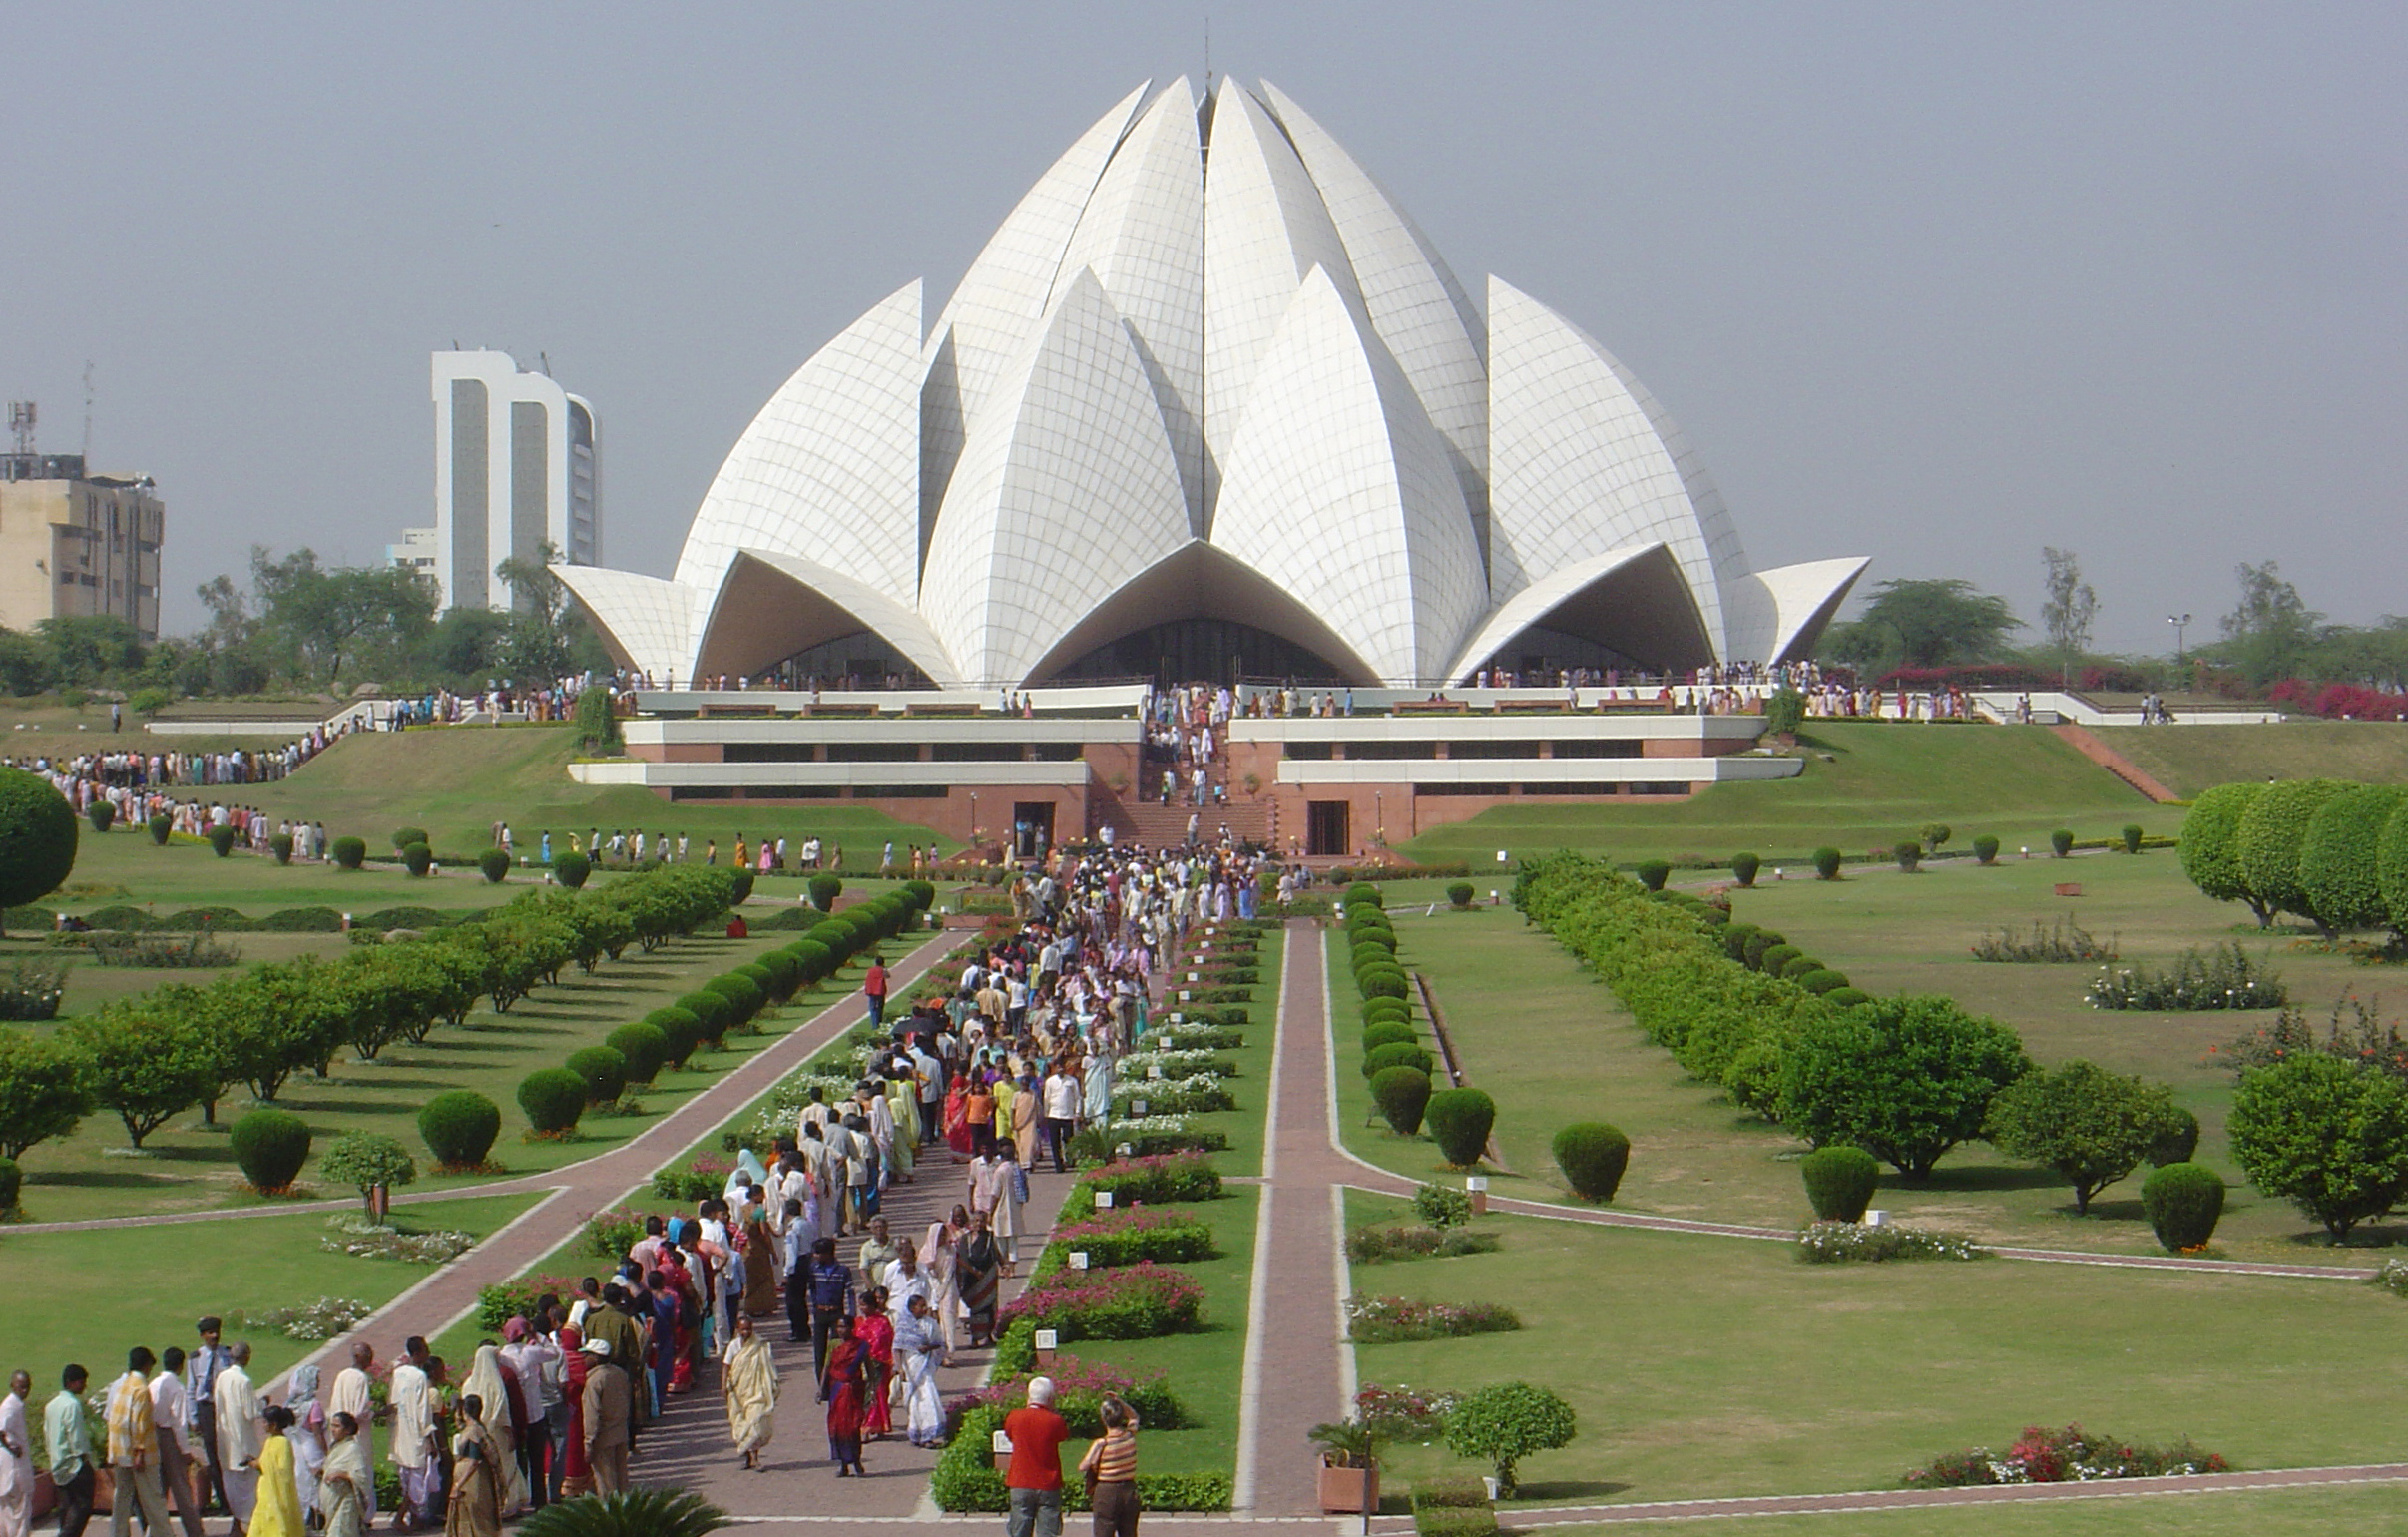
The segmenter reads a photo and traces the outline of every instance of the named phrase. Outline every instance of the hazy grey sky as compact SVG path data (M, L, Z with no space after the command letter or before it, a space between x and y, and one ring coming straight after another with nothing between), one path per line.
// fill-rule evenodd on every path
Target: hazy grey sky
M194 587L263 543L364 562L432 508L428 350L457 343L506 347L595 401L603 429L608 562L665 574L719 459L785 374L863 308L918 275L932 315L999 219L1076 135L1140 80L1202 74L1207 13L1214 70L1276 81L1407 206L1477 297L1492 269L1580 322L1645 378L1701 447L1759 564L1866 552L1875 575L1964 575L2035 611L2043 543L2072 546L2102 595L2102 645L2169 650L2167 612L2194 612L2200 637L2232 600L2232 564L2276 557L2312 606L2353 621L2397 611L2408 535L2408 6L2167 4L1035 4L928 6L19 4L9 6L0 395L40 400L48 448L79 446L85 362L95 365L95 460L156 475L168 505L167 626L197 622Z

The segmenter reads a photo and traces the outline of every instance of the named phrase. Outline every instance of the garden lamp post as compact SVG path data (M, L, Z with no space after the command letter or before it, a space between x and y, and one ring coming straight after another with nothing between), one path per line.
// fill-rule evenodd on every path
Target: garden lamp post
M2188 624L2192 622L2192 616L2187 613L2176 615L2167 615L2167 623L2175 628L2176 636L2176 659L2177 667L2181 665L2184 659L2184 632Z

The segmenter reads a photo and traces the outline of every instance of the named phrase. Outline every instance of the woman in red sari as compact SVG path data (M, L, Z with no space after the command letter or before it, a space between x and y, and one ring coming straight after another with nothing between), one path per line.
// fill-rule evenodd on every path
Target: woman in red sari
M887 1311L888 1296L884 1288L873 1286L862 1294L852 1336L864 1351L864 1432L872 1438L882 1438L892 1431L889 1385L894 1371L892 1354L895 1332Z
M692 1391L695 1383L701 1310L701 1292L679 1250L665 1246L661 1252L660 1268L668 1281L670 1293L680 1299L680 1312L675 1341L675 1357L669 1387L670 1392L680 1394Z
M821 1378L820 1398L827 1404L826 1421L831 1460L836 1463L838 1476L867 1476L861 1462L861 1443L864 1420L863 1386L865 1350L854 1337L850 1319L839 1317L834 1323Z
M973 1142L968 1120L968 1098L964 1077L956 1076L944 1102L942 1123L945 1140L957 1162L966 1161L971 1155Z
M563 1325L557 1335L562 1354L561 1390L569 1414L562 1465L562 1494L569 1498L592 1492L592 1477L587 1457L583 1420L583 1392L591 1361L582 1349L582 1332L574 1325Z

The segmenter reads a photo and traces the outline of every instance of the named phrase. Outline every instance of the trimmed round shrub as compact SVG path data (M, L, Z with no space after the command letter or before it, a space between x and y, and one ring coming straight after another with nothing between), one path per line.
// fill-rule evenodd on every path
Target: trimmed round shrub
M1901 840L1893 845L1893 856L1900 871L1910 873L1918 871L1923 854L1921 842L1913 840Z
M1360 1066L1364 1077L1371 1078L1384 1069L1399 1066L1410 1066L1426 1074L1434 1067L1434 1059L1428 1050L1410 1042L1392 1042L1368 1049Z
M2408 797L2404 799L2382 828L2377 851L2377 870L2378 886L2391 926L2402 933L2408 933Z
M516 1098L533 1131L545 1134L559 1134L575 1129L587 1104L588 1087L586 1080L569 1067L542 1069L528 1075L517 1088Z
M1457 909L1469 908L1473 903L1477 890L1470 881L1457 881L1451 883L1445 888L1450 904Z
M247 1113L235 1123L229 1140L238 1165L250 1187L265 1194L289 1190L310 1155L311 1135L308 1126L297 1116L280 1110L262 1109Z
M1490 1461L1501 1497L1511 1499L1518 1491L1518 1461L1537 1452L1567 1446L1578 1432L1574 1408L1554 1391L1524 1382L1510 1381L1485 1386L1463 1397L1446 1419L1445 1438L1448 1449L1456 1456Z
M366 854L366 845L363 839L355 836L342 836L331 840L329 850L337 866L341 869L355 871L362 867Z
M501 1129L501 1108L481 1093L455 1089L438 1095L419 1112L417 1123L420 1135L438 1166L465 1169L483 1164Z
M825 944L806 938L786 947L786 951L794 960L797 966L798 985L807 987L831 975L836 968L837 960Z
M2299 855L2299 885L2319 922L2337 931L2385 927L2391 918L2381 888L2379 859L2384 831L2399 806L2408 798L2408 787L2392 784L2353 786L2325 801L2309 819Z
M702 1039L702 1021L690 1011L673 1005L658 1009L645 1017L647 1022L661 1030L668 1044L667 1061L673 1065L683 1065L698 1047Z
M743 970L747 974L757 971L767 978L763 984L771 998L781 1002L792 995L800 982L800 969L793 957L783 949L765 951Z
M1826 996L1848 987L1848 979L1844 974L1826 967L1807 971L1793 978L1801 988L1818 996Z
M1742 852L1733 857L1731 865L1733 875L1742 887L1752 887L1763 862L1754 852Z
M1639 862L1635 867L1635 872L1644 887L1651 891L1663 891L1671 873L1670 862L1660 859L1647 859Z
M755 881L753 872L736 872L731 878L728 889L727 902L730 907L742 905L752 893Z
M1559 1130L1552 1143L1553 1158L1573 1193L1593 1202L1611 1202L1626 1171L1631 1153L1628 1135L1606 1123L1574 1123Z
M628 1080L628 1063L624 1055L611 1045L585 1047L570 1054L564 1068L578 1079L583 1104L598 1105L615 1102L625 1093ZM521 1085L521 1104L525 1107L525 1086ZM554 1129L538 1125L537 1130Z
M1350 910L1359 904L1375 908L1384 908L1383 895L1375 884L1365 881L1355 881L1348 886L1343 899Z
M1743 963L1747 941L1761 932L1758 926L1745 923L1733 923L1722 928L1719 938L1729 959Z
M2142 843L2145 833L2144 828L2139 824L2127 824L2119 831L2126 853L2138 856L2142 849Z
M804 933L804 940L823 944L835 960L840 962L858 947L858 932L850 923L828 920L815 925Z
M759 1012L765 1003L765 996L759 987L748 978L734 973L725 973L705 983L703 991L716 993L728 1002L727 1024L731 1027L749 1020Z
M1752 969L1762 969L1764 955L1774 948L1787 943L1781 934L1765 928L1756 932L1745 941L1740 959Z
M1366 1024L1378 1018L1389 1017L1409 1021L1411 1017L1411 1005L1402 998L1372 997L1363 1000L1360 1005L1360 1012Z
M2069 856L2075 841L2075 834L2069 829L2060 828L2053 831L2049 836L2054 858L2065 858Z
M394 831L391 835L392 845L396 851L405 850L413 844L425 844L431 842L429 833L421 827L406 826Z
M1418 1044L1418 1034L1409 1024L1390 1018L1382 1018L1366 1025L1361 1034L1361 1048L1366 1053L1390 1044Z
M431 848L424 841L408 845L401 852L402 863L410 876L424 877L435 862Z
M511 867L511 856L500 847L491 847L478 855L478 866L485 879L490 883L498 884L503 882Z
M1843 859L1840 849L1826 845L1815 850L1810 858L1818 879L1827 881L1838 879Z
M1808 1153L1798 1164L1810 1206L1819 1221L1858 1223L1879 1186L1880 1163L1873 1155L1853 1146L1830 1146Z
M1804 976L1825 968L1822 962L1815 958L1801 955L1785 962L1778 973L1784 980L1797 981Z
M1368 966L1383 964L1394 964L1394 947L1366 941L1355 944L1351 958L1354 967L1358 972Z
M1401 969L1393 965L1373 965L1357 973L1358 988L1368 997L1384 996L1404 1000L1409 996L1409 983Z
M279 866L289 866L294 847L294 839L290 833L278 833L270 836L269 847L272 857Z
M631 1085L646 1085L653 1082L670 1055L670 1042L665 1032L656 1025L641 1020L621 1026L606 1038L606 1047L619 1053L624 1058L626 1081Z
M18 1209L23 1175L19 1166L14 1159L0 1158L0 1215L12 1213Z
M1804 952L1797 946L1782 941L1765 948L1755 960L1756 969L1770 976L1780 976L1790 962L1801 957Z
M556 883L570 890L580 889L587 881L592 871L591 860L581 853L568 853L556 857L550 870Z
M1424 1112L1426 1123L1446 1162L1457 1167L1470 1167L1480 1162L1496 1118L1496 1105L1489 1095L1479 1089L1459 1088L1433 1092Z
M2000 847L2000 841L1995 835L1983 834L1974 838L1972 846L1979 864L1986 865L1994 864Z
M165 812L154 814L147 823L147 828L155 844L164 846L168 843L172 834L173 824L172 817Z
M116 815L114 803L104 798L93 800L86 810L86 819L96 833L105 833L110 830Z
M717 1044L736 1021L734 1010L722 995L706 990L699 990L678 998L673 1006L694 1014L700 1022L702 1042Z
M2200 1128L2196 1116L2185 1108L2175 1106L2147 1154L2147 1160L2152 1166L2161 1168L2192 1161L2200 1135Z
M237 830L231 825L220 825L212 828L208 835L208 841L215 855L221 858L229 857L237 839Z
M1384 1068L1371 1077L1370 1088L1373 1099L1389 1128L1399 1135L1414 1136L1420 1131L1428 1102L1432 1094L1432 1081L1428 1072L1408 1066L1399 1065Z
M1871 1001L1871 995L1865 990L1850 985L1840 987L1822 995L1826 1001L1836 1007L1845 1008L1853 1007Z
M831 873L822 872L811 875L805 884L810 903L814 908L823 913L832 912L843 885L842 879Z
M2197 1163L2181 1162L2158 1168L2143 1185L2142 1198L2143 1208L2162 1246L2172 1253L2202 1249L2210 1240L2222 1214L2226 1193L2225 1181L2213 1171Z

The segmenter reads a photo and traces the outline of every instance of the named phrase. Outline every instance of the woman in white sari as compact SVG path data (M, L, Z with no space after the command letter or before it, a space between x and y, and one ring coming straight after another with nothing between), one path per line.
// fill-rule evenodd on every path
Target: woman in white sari
M919 1253L919 1265L929 1278L928 1297L933 1316L940 1327L947 1360L960 1346L961 1304L955 1262L955 1250L960 1232L946 1221L934 1221L929 1225L924 1246ZM963 1226L966 1227L966 1212L962 1212Z
M328 1432L331 1442L319 1472L318 1503L325 1520L324 1537L363 1537L374 1484L374 1473L369 1459L367 1439L351 1414L338 1413L328 1418Z
M731 1434L746 1469L759 1470L760 1456L773 1433L778 1386L777 1372L769 1342L756 1334L751 1317L739 1313L722 1366L722 1386Z
M908 1311L896 1319L893 1353L904 1374L908 1437L915 1446L941 1446L947 1421L936 1379L937 1365L946 1348L943 1328L929 1310L926 1297L916 1293L909 1298Z
M529 1495L517 1455L516 1438L512 1432L511 1393L502 1376L500 1355L496 1346L485 1344L478 1347L469 1373L461 1386L462 1396L475 1395L487 1406L484 1418L485 1433L496 1449L495 1464L501 1517L510 1519L527 1506Z

